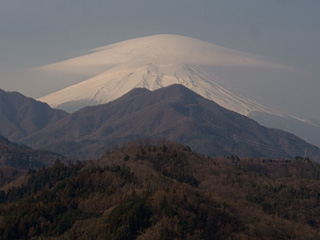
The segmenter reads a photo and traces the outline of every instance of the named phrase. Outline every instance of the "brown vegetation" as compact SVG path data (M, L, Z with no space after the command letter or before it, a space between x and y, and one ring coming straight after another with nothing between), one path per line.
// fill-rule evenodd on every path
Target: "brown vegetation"
M57 160L52 168L29 172L26 183L21 186L13 187L9 190L0 194L1 209L0 214L0 239L137 239L141 240L154 239L319 239L320 221L319 217L320 209L319 165L311 160L299 158L294 160L240 159L236 156L213 158L193 153L189 147L164 141L157 144L145 144L131 143L120 149L108 152L98 161L79 162L66 165Z

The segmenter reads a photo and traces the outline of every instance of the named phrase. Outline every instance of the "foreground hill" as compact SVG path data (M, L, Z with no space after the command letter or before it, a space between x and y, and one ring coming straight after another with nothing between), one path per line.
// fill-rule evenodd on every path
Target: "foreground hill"
M23 137L29 136L28 135L44 128L50 124L62 118L68 114L63 111L50 108L49 105L24 96L17 92L6 92L0 89L0 135L4 136L9 139L13 141L19 141Z
M310 158L320 160L320 149L289 133L279 130L263 127L256 122L244 116L228 110L211 101L204 98L181 85L172 85L168 87L159 89L152 92L146 89L135 89L118 99L106 104L85 108L67 116L35 134L23 139L23 142L37 148L44 148L71 157L82 159L91 159L100 156L104 150L118 144L122 144L134 139L149 138L155 139L166 138L192 147L196 152L215 156L228 155L232 154L247 157L267 157L271 158L303 156L307 153Z
M233 155L228 158L212 158L192 153L189 147L167 142L143 145L132 143L120 149L105 153L99 161L80 162L66 166L57 160L52 168L30 172L24 184L0 193L1 210L0 215L0 239L140 239L257 239L319 239L319 197L320 165L307 159L287 160L241 159Z
M1 136L0 137L0 187L7 183L25 173L30 169L38 169L44 167L51 166L57 158L58 159L65 160L65 158L58 154L43 150L35 150L31 148L24 145L20 145L11 142L7 139Z

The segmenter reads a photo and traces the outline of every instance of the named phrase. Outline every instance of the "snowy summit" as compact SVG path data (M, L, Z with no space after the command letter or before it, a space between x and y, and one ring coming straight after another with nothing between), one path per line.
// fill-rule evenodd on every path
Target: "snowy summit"
M99 69L99 74L79 83L48 95L38 100L46 102L51 106L69 111L75 111L85 106L105 103L118 98L135 88L145 88L153 90L173 84L181 84L204 97L211 100L228 109L247 116L251 112L271 112L262 106L222 87L219 80L210 72L205 70L203 66L249 67L256 68L281 68L281 66L265 61L256 56L226 48L188 37L174 35L162 34L138 38L117 43L91 50L89 54L41 67L42 70L81 73L95 72Z

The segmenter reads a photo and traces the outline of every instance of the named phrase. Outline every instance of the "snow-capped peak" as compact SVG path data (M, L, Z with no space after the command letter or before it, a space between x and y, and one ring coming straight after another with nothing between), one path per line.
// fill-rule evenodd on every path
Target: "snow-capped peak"
M264 61L257 56L225 48L195 39L181 36L161 34L129 40L91 50L89 54L39 68L48 71L61 71L79 73L86 73L100 69L100 73L89 79L38 99L45 102L54 107L61 108L66 110L73 111L85 106L105 103L113 100L138 87L144 87L153 90L173 84L181 84L226 108L245 115L255 111L262 112L271 112L262 106L225 89L211 72L203 70L202 66L215 66L269 68L282 68L283 66Z

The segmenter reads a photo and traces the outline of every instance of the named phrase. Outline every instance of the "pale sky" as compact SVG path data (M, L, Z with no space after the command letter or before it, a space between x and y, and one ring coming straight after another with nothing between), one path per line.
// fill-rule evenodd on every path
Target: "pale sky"
M0 88L9 91L18 91L28 96L37 98L70 85L75 80L57 75L42 75L30 70L37 67L85 54L87 50L124 40L161 33L167 33L188 36L233 49L263 56L270 61L290 66L297 69L295 73L275 75L267 73L260 76L256 74L242 74L243 88L263 104L284 112L309 119L320 119L319 97L320 87L320 0L174 0L92 0L88 1L80 0L0 0Z

